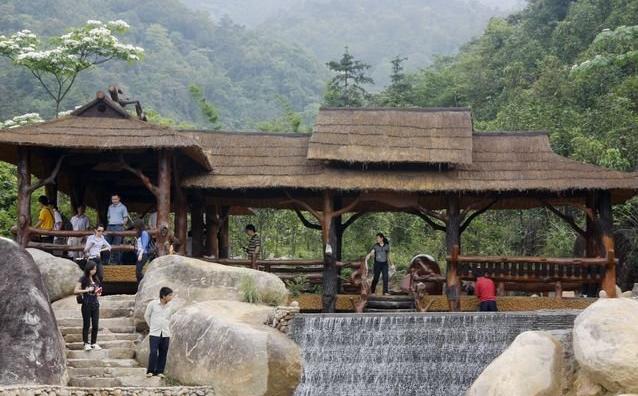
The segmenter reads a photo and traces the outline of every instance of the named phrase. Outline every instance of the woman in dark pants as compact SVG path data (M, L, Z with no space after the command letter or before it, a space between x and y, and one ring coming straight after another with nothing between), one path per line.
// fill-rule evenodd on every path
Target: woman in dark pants
M134 227L136 231L136 276L138 287L143 277L143 270L144 266L148 260L149 256L149 249L151 238L149 233L145 229L144 223L142 220L138 220L134 223Z
M375 294L376 287L381 274L383 277L383 295L389 295L388 285L389 279L388 273L390 261L390 248L388 239L381 233L377 233L376 238L376 242L375 244L365 258L366 267L370 258L374 255L374 276L371 287L371 294Z
M83 329L82 333L85 351L102 349L96 342L99 325L99 303L98 298L102 292L102 287L99 279L96 274L97 268L94 262L90 261L85 265L84 274L79 280L75 288L74 293L82 296L82 301L81 310L83 321ZM89 345L89 328L91 326L91 342Z

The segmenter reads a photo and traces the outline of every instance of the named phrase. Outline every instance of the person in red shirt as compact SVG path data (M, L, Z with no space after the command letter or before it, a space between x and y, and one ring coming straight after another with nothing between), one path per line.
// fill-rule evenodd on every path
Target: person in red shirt
M475 271L477 277L475 289L476 296L479 298L480 304L480 311L494 312L498 311L496 303L496 288L494 282L486 276L483 269L478 269Z

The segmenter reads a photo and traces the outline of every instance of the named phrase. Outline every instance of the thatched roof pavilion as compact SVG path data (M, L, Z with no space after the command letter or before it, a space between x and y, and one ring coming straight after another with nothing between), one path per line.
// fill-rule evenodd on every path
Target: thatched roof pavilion
M321 229L325 248L324 309L334 309L336 267L343 230L365 211L405 211L419 215L436 229L445 232L448 253L458 249L461 233L475 217L489 209L548 207L587 240L587 255L595 258L613 250L611 204L623 202L638 193L638 173L613 171L565 158L553 152L546 132L474 132L469 109L321 109L312 135L175 130L150 124L129 114L117 101L102 94L66 118L0 131L0 160L19 165L19 241L29 243L30 195L40 185L55 186L70 194L74 204L86 202L104 213L110 191L118 190L139 212L156 205L159 225L168 227L169 211L175 211L175 233L180 241L186 240L189 209L194 255L206 253L221 257L228 253L228 217L231 207L267 207L295 209L306 225ZM572 206L586 215L586 229L557 208L558 204ZM609 268L602 283L612 295L614 272ZM314 226L303 217L303 209L318 220ZM448 276L448 287L459 285L455 273ZM345 213L354 213L348 221L340 221ZM31 185L31 173L42 180Z

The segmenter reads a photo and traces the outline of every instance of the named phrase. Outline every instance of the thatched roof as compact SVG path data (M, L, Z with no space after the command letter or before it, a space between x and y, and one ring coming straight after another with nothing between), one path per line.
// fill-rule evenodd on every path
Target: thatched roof
M472 159L472 119L469 109L461 108L400 109L394 108L322 108L319 112L309 146L307 157L313 160L325 160L356 163L412 163L469 164Z
M421 166L402 167L398 166L358 168L333 166L322 161L306 159L305 154L312 138L306 135L294 135L247 133L190 133L204 148L214 168L209 174L188 177L182 184L187 187L223 189L249 189L272 188L331 189L347 191L395 191L433 193L450 192L504 192L543 191L560 192L597 189L614 190L638 191L638 173L618 172L568 159L552 152L547 134L535 132L514 132L510 133L474 133L473 138L472 163L450 169Z
M195 140L170 128L155 125L132 117L111 100L105 97L93 101L79 109L70 115L55 120L9 129L0 130L0 145L9 146L30 146L47 148L101 151L151 149L156 150L168 148L182 151L206 170L210 170L211 166L201 147ZM106 105L106 110L114 113L107 116L96 116L92 110L98 108L102 104Z

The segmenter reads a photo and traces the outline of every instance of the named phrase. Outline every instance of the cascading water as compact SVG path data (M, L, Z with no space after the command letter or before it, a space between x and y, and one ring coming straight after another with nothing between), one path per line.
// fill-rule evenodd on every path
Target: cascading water
M528 330L548 330L572 327L576 312L562 312L556 313L403 313L381 314L311 314L297 315L293 321L291 331L292 337L301 347L304 363L304 371L302 381L296 391L296 396L337 395L360 396L398 395L456 396L463 394L484 368L508 346L519 333Z

